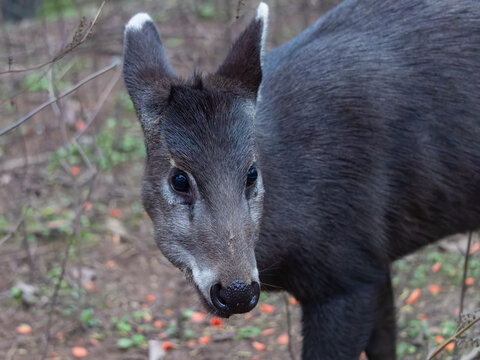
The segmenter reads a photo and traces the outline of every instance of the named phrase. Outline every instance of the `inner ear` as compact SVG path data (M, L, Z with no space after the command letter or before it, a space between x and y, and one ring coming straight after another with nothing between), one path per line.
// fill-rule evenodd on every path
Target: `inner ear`
M247 27L234 44L222 65L217 70L216 74L236 81L246 90L256 97L262 78L262 59L268 19L268 7L265 3L261 3L257 9L257 16Z

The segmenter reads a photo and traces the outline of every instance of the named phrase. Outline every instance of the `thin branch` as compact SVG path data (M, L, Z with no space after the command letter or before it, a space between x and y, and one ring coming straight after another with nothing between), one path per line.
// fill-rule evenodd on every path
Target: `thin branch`
M100 96L98 101L95 107L85 122L85 126L82 130L77 132L73 137L63 145L66 146L77 141L83 135L94 120L103 106L109 95L120 78L122 72L118 71L116 74L112 76L111 81L109 82Z
M100 6L94 18L87 29L83 34L83 36L81 36L83 26L83 22L80 23L79 27L76 32L72 41L67 47L66 49L55 56L50 60L41 64L29 68L21 69L10 69L5 71L1 71L0 74L1 75L9 73L17 73L29 71L36 70L53 63L61 59L70 52L85 42L85 41L91 33L105 5L108 0L104 0Z
M284 298L286 311L287 323L287 332L289 341L288 342L288 347L290 358L292 360L296 360L295 355L293 349L292 340L291 327L291 316L288 297L285 293Z
M46 107L55 102L70 94L88 82L119 66L120 62L115 60L113 63L106 67L92 74L81 81L71 88L62 93L57 97L50 100L42 104L33 110L28 114L18 120L6 128L0 130L0 136L5 134L16 128L42 110Z
M432 360L441 352L442 352L447 345L458 338L465 332L469 329L476 323L480 320L480 317L479 317L469 323L463 328L458 331L451 337L438 347L435 350L428 358L428 360Z
M70 250L73 244L74 237L77 241L77 242L81 240L75 237L80 234L75 232L75 236L71 236L65 248L64 254L64 258L62 262L61 268L61 272L57 280L58 280L55 286L51 301L50 306L47 323L47 327L45 337L45 343L41 359L45 360L47 356L51 335L51 330L53 319L53 313L55 309L58 298L61 283L63 280L65 275L67 263L68 263ZM79 223L82 212L82 208L77 207L77 211L73 226L77 230ZM88 193L85 199L89 200L93 189L96 178L96 173L92 178L88 189Z
M468 238L468 242L465 255L463 274L463 275L460 298L459 313L459 322L460 320L463 312L465 295L467 287L465 281L466 283L467 271L468 273L469 254L471 246L472 236L472 231L470 231L469 234ZM452 355L453 359L457 359L458 357L458 349L459 348L455 347Z
M24 220L23 215L15 225L12 230L9 231L7 235L6 235L1 239L0 240L0 245L1 245L10 239L13 234L15 233L23 222Z

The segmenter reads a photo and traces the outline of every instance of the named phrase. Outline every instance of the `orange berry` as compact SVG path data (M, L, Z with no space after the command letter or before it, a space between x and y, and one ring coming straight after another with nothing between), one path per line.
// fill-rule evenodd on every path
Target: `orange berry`
M298 300L296 298L292 297L289 298L289 303L294 306L298 306L299 304Z
M163 326L163 322L159 320L156 320L153 324L154 327L158 329L162 328Z
M455 347L455 343L453 341L451 342L447 345L446 345L445 349L449 352L452 352L453 351Z
M429 288L429 291L432 295L436 295L440 293L442 289L441 286L432 284L433 285L429 285L428 290Z
M154 302L155 300L155 296L151 294L148 294L146 298L147 302Z
M270 328L263 330L261 333L262 336L268 336L274 334L276 330L273 328Z
M210 325L214 326L221 327L223 323L221 319L217 317L213 317L210 321Z
M288 334L284 334L280 335L277 339L277 343L281 345L288 345L289 341L289 337Z
M205 345L211 342L211 338L207 336L203 337L200 337L198 340L198 342Z
M205 320L206 316L205 314L198 312L194 312L191 317L190 320L193 322L197 323L201 323Z
M86 201L83 206L84 213L85 212L87 212L91 210L93 206L91 202L87 201Z
M110 260L108 261L107 261L106 265L108 266L106 267L113 268L117 265L116 264L115 261L111 260Z
M437 335L434 337L434 341L439 344L440 344L444 342L444 338L442 336L438 335Z
M428 317L426 315L422 314L423 315L419 315L418 318L420 321L424 322L428 320Z
M259 351L263 351L265 350L265 346L264 344L257 341L253 341L255 342L252 342L252 345L255 350Z
M470 286L474 284L475 283L475 279L473 277L469 277L465 279L465 284L468 286Z
M88 352L86 348L82 347L73 347L72 350L72 355L76 358L82 358L87 356Z
M421 289L417 288L415 289L414 289L407 299L406 302L406 304L410 305L414 303L420 298L421 294Z
M76 166L71 166L71 172L73 176L75 176L79 175L80 171L80 168Z
M162 345L162 349L166 351L171 350L173 347L172 343L169 341L164 341Z
M475 243L470 249L469 254L471 255L475 254L479 249L480 251L480 243Z
M86 123L82 120L78 120L77 122L76 120L75 127L78 132L79 132L83 131L86 127Z
M261 311L267 314L272 314L275 310L275 306L267 304L262 304L260 307L260 311Z
M27 324L20 324L16 329L17 333L21 334L22 335L26 335L31 334L32 330L31 326Z
M433 273L437 273L442 268L442 264L437 262L438 263L436 263L432 266L431 270Z
M115 208L111 210L110 209L110 214L111 216L116 218L120 217L122 213L120 209L116 208Z

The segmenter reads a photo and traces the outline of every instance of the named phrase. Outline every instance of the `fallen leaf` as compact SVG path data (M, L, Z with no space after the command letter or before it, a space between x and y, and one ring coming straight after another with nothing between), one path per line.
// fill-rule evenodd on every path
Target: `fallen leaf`
M93 345L97 345L99 344L99 340L98 340L94 338L90 338L89 341L90 344Z
M451 342L447 345L446 345L445 349L449 352L452 352L453 351L455 347L455 343L453 341Z
M263 351L265 350L265 346L264 344L257 341L253 341L255 342L252 342L252 345L255 350L259 351Z
M431 271L434 273L436 273L440 271L442 267L442 263L438 263L438 262L436 263L432 266Z
M191 321L197 323L201 323L205 320L206 316L205 314L198 312L194 312L190 318Z
M86 127L86 123L82 120L78 120L77 122L76 120L75 127L78 132L79 132L83 131Z
M438 335L437 335L434 337L434 341L439 344L440 344L444 342L444 338L442 336Z
M268 336L274 334L276 330L273 328L270 328L263 330L261 333L262 336Z
M72 350L72 355L76 358L82 358L87 356L88 352L86 348L82 347L73 347Z
M27 324L20 324L16 329L17 333L21 334L22 335L26 335L31 334L32 330L31 326Z
M288 334L281 334L277 339L277 343L281 345L288 345L289 341L289 337Z
M116 208L110 210L110 215L115 218L116 218L120 217L122 213L120 209Z
M71 166L71 169L70 169L73 176L78 176L80 172L80 168L76 166Z
M151 294L148 294L146 298L147 302L154 302L155 300L155 296Z
M163 332L158 335L158 336L160 339L164 339L168 337L169 335L165 332Z
M260 311L265 313L268 314L272 314L275 310L275 306L267 304L262 304L260 307Z
M406 304L410 305L414 303L420 298L421 294L421 289L417 288L412 291L412 292L406 300Z
M429 292L433 295L436 295L440 293L442 290L441 286L433 284L431 285L429 285L428 290L429 288Z
M198 342L202 344L207 344L211 342L211 338L207 336L203 337L198 338Z
M245 319L248 320L252 318L253 318L253 314L250 312L251 313L246 313L244 316Z
M164 341L162 345L162 349L166 351L171 350L173 347L172 343L169 341Z
M158 329L162 328L163 326L163 322L159 320L156 320L153 324L154 327Z
M217 317L213 317L210 321L210 325L214 326L221 327L223 323L221 319Z
M473 277L469 277L465 279L465 284L468 286L470 286L474 284L475 283L475 279Z

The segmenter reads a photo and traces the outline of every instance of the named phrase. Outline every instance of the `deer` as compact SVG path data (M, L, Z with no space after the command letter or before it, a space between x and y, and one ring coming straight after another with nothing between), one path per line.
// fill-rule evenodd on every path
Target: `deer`
M170 65L157 28L148 13L138 13L127 22L124 35L124 81L143 129L146 151L145 171L142 182L142 202L153 224L155 241L164 256L190 279L207 309L217 316L226 317L251 311L258 302L260 290L285 290L298 300L302 308L303 360L357 359L364 350L369 360L395 360L395 306L390 275L392 262L448 235L474 230L480 226L480 13L480 3L476 0L346 0L291 40L267 52L265 46L269 7L261 2L254 17L235 42L217 71L205 74L194 72L190 78L180 78Z

